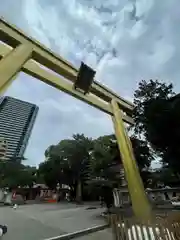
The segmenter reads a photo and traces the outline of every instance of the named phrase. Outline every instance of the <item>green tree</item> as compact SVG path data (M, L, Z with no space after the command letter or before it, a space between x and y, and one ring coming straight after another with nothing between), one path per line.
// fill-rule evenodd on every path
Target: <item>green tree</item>
M19 186L23 187L26 186L32 186L35 181L35 176L36 170L34 167L26 166L17 161L14 161L10 160L8 161L0 162L0 186L3 187L16 188Z
M115 136L114 134L100 137L94 140L88 138L83 135L75 134L72 139L68 139L62 140L59 144L50 146L45 152L46 158L47 160L39 165L38 175L43 176L46 184L52 188L56 187L57 183L66 184L70 186L72 190L75 190L76 200L79 201L81 200L82 190L90 186L90 182L94 183L94 179L99 179L101 183L105 183L112 186L114 184L120 183L120 175L115 173L118 173L121 161L118 147ZM145 141L136 139L138 138L131 138L132 144L137 162L142 173L143 168L148 168L151 162L152 158L150 150ZM114 164L116 169L114 172Z
M180 164L179 160L180 156L179 144L180 138L180 127L179 123L180 119L180 95L175 95L172 84L168 84L162 83L155 81L150 80L149 82L143 81L139 83L139 89L135 93L135 97L134 101L135 105L134 117L135 121L135 125L134 129L136 135L143 135L146 139L151 145L157 155L161 157L163 164L167 164L174 172L179 173L180 171Z
M148 169L150 167L151 163L154 159L152 152L149 146L148 145L147 141L139 139L134 136L130 137L131 141L135 157L136 161L141 172L142 171L145 169Z
M135 109L134 107L133 117L135 122L134 129L135 134L140 138L143 134L149 141L149 133L154 126L152 120L156 119L156 117L160 117L164 109L165 112L167 100L169 100L174 94L173 90L173 86L172 84L168 84L162 83L156 80L156 81L151 80L149 81L142 80L139 84L138 88L135 92L134 97L134 101ZM158 114L159 110L161 112Z
M56 189L57 184L66 184L71 186L71 177L69 165L67 161L62 158L53 156L46 161L42 163L40 163L37 174L38 178L39 178L43 179L47 186L51 188L52 189Z
M81 191L83 182L85 181L88 176L89 160L91 151L93 146L92 139L86 137L82 134L75 134L72 139L67 139L63 140L55 146L50 146L45 152L46 157L48 157L47 163L43 163L40 167L41 173L44 165L44 170L46 173L46 168L48 168L52 175L48 175L48 182L53 180L54 184L58 182L69 184L71 188L76 190L76 200L81 202L81 198L82 194ZM63 179L61 174L58 171L58 169L63 170ZM57 166L59 163L59 167ZM47 183L47 176L46 181Z
M93 176L104 178L106 180L108 180L113 183L120 183L120 178L119 180L118 174L115 174L113 166L117 166L117 169L119 166L119 170L120 172L120 167L122 167L120 154L116 140L115 135L107 135L109 136L105 136L101 137L94 141L94 147L91 156L91 165L90 163L92 176L93 179ZM147 181L145 172L146 173L153 159L153 156L149 147L146 141L140 140L135 137L131 137L131 141L136 160L144 181Z
M117 154L119 157L119 152L117 146L114 135L106 135L108 136L103 136L98 138L94 140L93 149L91 153L90 164L90 170L91 178L97 178L97 177L105 180L109 180L111 182L115 181L115 175L111 168L111 167L114 163L118 163L117 160Z

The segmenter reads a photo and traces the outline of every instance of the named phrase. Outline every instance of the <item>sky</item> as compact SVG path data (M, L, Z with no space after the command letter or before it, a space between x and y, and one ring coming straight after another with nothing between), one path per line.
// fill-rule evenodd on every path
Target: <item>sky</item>
M10 22L21 28L24 32L33 37L72 63L78 68L82 60L96 71L96 80L104 84L129 100L133 100L133 94L140 80L158 79L168 83L173 82L175 92L180 92L180 70L179 66L180 58L180 30L179 26L180 22L180 5L179 0L164 0L162 1L152 0L44 0L0 0L0 15ZM62 139L71 137L75 133L83 133L87 136L94 138L103 135L113 133L113 128L110 117L88 105L77 100L21 72L5 94L14 97L37 104L39 107L39 111L25 155L28 159L28 164L33 165L37 165L44 160L44 151L49 145L58 143Z

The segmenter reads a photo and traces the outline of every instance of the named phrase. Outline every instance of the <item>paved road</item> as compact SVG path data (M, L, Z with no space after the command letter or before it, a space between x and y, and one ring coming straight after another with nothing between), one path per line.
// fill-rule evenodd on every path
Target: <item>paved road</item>
M3 240L15 240L13 239L22 240L42 240L48 238L57 236L63 234L69 233L91 227L103 224L104 220L99 216L103 209L95 209L87 210L87 206L77 206L73 204L34 204L32 205L28 205L20 206L15 210L10 207L0 207L0 224L8 224L8 233L4 236Z
M77 240L110 240L114 239L112 234L112 230L110 228L108 229L104 229L106 230L96 232L88 235L77 238L74 239Z

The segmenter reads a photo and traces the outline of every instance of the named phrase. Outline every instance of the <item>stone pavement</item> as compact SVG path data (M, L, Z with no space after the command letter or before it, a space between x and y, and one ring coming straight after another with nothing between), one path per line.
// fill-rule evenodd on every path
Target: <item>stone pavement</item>
M92 227L99 225L101 225L105 223L104 219L99 216L103 210L99 208L97 209L91 209L87 210L87 206L76 206L75 204L65 203L59 204L40 204L26 205L20 206L15 210L10 207L0 207L0 224L6 224L8 227L8 233L4 236L3 240L15 240L13 239L22 240L41 240L57 236Z

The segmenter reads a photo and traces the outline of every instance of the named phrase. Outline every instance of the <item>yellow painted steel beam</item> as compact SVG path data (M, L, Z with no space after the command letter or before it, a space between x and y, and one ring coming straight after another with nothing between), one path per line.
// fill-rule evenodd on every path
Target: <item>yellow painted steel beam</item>
M123 123L122 114L116 101L113 99L111 103L113 114L114 114L112 118L114 125L115 132L119 149L120 151L121 157L125 172L126 179L128 184L129 191L132 203L133 210L136 216L137 217L142 220L151 219L152 215L151 207L146 194L145 191L143 184L134 156L126 130Z
M75 97L99 109L108 114L112 115L112 111L111 108L107 102L103 101L96 96L92 94L89 94L85 95L78 91L74 89L74 87L72 83L66 81L58 76L47 70L43 68L33 60L28 60L23 67L22 65L22 71L23 71L28 74L36 78L37 78L46 83ZM13 52L12 48L6 45L2 44L0 44L0 56L4 57L3 59L7 57L11 53ZM123 119L126 123L130 124L134 124L132 118L127 115L123 115Z
M33 44L34 51L33 52L33 59L34 59L38 62L70 80L70 81L75 82L78 72L78 70L69 63L59 56L58 56L44 46L42 45L38 42L31 38L26 36L22 31L18 29L14 26L8 23L3 19L0 19L0 39L8 44L13 47L15 47L20 43L29 43ZM116 94L101 84L95 81L94 81L91 87L91 93L92 93L99 97L103 100L109 102L111 102L112 98L116 99L116 100L123 111L124 111L129 115L131 116L133 108L133 104L126 100L120 97Z
M6 55L10 53L10 52L13 48L9 46L2 43L0 43L0 59Z
M94 106L99 109L106 113L111 114L111 110L108 104L99 100L96 96L90 95L85 95L80 92L75 90L73 84L67 82L58 76L40 67L35 61L31 60L30 60L23 66L22 70L29 75L30 75L42 81L47 84L56 88L77 98L78 99L82 100L93 106Z
M38 79L39 79L47 84L52 86L64 92L69 94L74 97L87 103L108 114L112 115L112 111L108 103L104 102L99 99L94 95L90 94L89 95L85 95L78 91L74 89L73 83L69 83L64 80L58 76L40 67L37 63L32 60L30 60L23 66L22 70L26 73ZM123 119L126 123L133 124L133 120L129 116L123 115Z
M32 46L22 44L17 47L9 52L6 56L1 59L0 64L0 93L2 94L12 82L14 76L19 72L26 61L31 57L32 51Z

